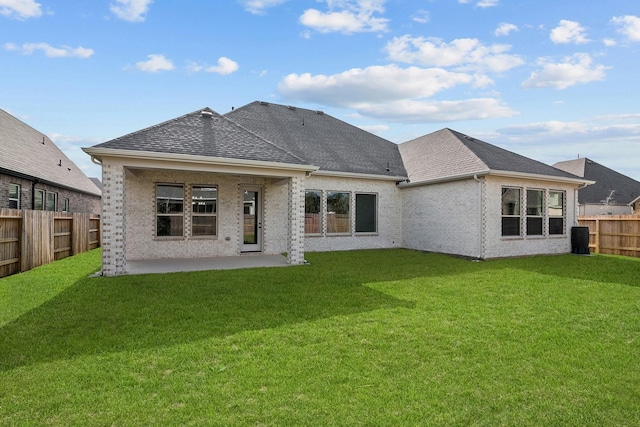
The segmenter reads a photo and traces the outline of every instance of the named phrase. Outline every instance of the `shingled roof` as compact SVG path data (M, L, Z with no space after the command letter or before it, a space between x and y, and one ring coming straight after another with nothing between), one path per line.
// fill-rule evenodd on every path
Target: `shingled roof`
M285 151L305 160L309 164L317 166L323 171L378 175L406 178L406 171L397 144L335 118L320 111L256 101L225 114L226 117L257 134L262 136Z
M640 197L640 182L604 166L594 161L587 158L580 158L572 160L555 163L554 167L567 171L590 180L595 181L595 184L589 186L579 191L578 199L579 204L603 204L606 199L611 195L613 198L612 204L627 205L634 201Z
M207 107L193 112L94 146L94 148L102 148L198 156L239 159L296 164L306 164L305 160L281 148L269 141L253 133Z
M60 187L92 195L101 196L101 191L47 136L11 115L0 108L0 172L20 176L27 179L36 180Z
M492 172L506 172L578 180L577 176L543 163L509 151L450 129L446 128L404 143L399 146L408 174L411 183L442 179L475 174L486 174Z

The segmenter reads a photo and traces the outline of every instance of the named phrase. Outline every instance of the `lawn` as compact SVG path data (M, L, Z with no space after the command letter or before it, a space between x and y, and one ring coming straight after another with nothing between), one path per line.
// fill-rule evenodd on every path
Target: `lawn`
M310 265L303 266L104 278L89 278L100 266L99 249L0 280L0 425L105 426L161 425L230 426L424 425L531 426L640 426L640 259L611 256L553 256L476 262L442 255L403 250L385 250L306 254Z

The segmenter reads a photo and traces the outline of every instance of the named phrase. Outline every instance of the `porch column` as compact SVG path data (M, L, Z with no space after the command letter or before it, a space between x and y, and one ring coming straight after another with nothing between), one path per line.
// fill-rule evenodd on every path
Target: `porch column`
M288 262L295 265L304 263L304 245L305 211L305 202L304 198L305 190L305 175L294 176L289 179L289 192L288 196L289 206L289 231L288 254Z
M124 169L123 165L103 161L102 168L102 181L103 185L102 196L102 213L101 217L102 231L102 274L106 276L113 276L125 273L126 263L126 256L124 235L125 229L124 204L125 204L124 189Z

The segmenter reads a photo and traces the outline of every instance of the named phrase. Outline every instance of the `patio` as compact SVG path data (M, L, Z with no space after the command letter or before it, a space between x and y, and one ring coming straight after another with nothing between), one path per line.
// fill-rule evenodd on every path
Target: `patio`
M281 255L264 255L247 254L238 256L174 259L131 260L127 261L126 275L182 272L211 270L240 269L248 268L269 267L284 267L289 265L285 256Z

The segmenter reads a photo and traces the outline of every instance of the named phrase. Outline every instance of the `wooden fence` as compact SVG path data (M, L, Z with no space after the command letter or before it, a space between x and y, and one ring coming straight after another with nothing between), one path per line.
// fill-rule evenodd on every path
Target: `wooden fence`
M6 209L0 209L0 277L29 270L41 265L95 248L100 247L100 220L98 216L88 214Z
M599 216L579 216L578 221L580 226L589 226L589 245L591 252L598 253L620 255L635 257L640 257L640 215L603 215Z

